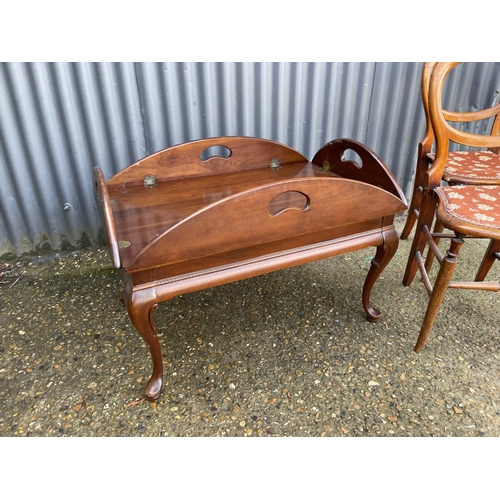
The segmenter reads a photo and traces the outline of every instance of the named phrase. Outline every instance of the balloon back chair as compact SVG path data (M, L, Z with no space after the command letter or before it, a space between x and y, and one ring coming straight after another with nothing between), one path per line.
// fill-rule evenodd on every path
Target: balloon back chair
M499 148L490 148L483 156L487 157L487 161L479 162L476 152L472 151L450 152L443 174L443 179L450 184L500 185L500 163ZM432 62L426 62L423 67L421 81L421 95L426 121L426 129L423 137L419 144L418 148L414 187L407 219L401 235L402 240L408 239L417 219L422 197L424 175L434 160L435 156L432 152L435 136L431 121L428 101L430 80L433 67L438 63ZM500 135L500 104L491 108L474 112L462 113L443 110L443 114L447 121L457 122L478 121L495 116L490 135ZM478 163L482 163L482 167L478 169Z
M472 185L500 185L500 156L498 147L488 147L486 151L449 151L442 177L449 185L467 184ZM432 71L437 62L425 62L422 70L421 87L422 102L426 119L426 128L425 133L418 147L414 186L406 222L401 234L401 239L404 240L408 238L417 220L420 208L424 186L424 176L434 161L435 155L432 151L435 140L435 135L430 117L429 102L429 88ZM488 119L495 116L491 129L491 136L500 135L500 103L490 108L473 112L453 112L442 109L443 115L447 121L458 123L473 122ZM483 281L497 257L500 250L500 242L492 241L476 276L477 281ZM429 252L425 266L428 273L432 263L433 254ZM437 235L443 229L438 222L434 230Z
M430 297L415 349L418 353L424 346L448 288L500 291L500 281L476 281L460 282L452 282L451 278L456 267L459 251L466 238L486 238L491 240L490 247L491 255L487 255L483 261L499 258L500 238L500 186L495 184L489 185L466 184L441 186L445 171L450 164L450 158L458 158L467 156L449 152L450 142L481 149L500 147L500 136L496 133L488 135L475 134L459 130L448 123L451 114L442 110L442 97L445 80L452 69L459 64L455 63L434 63L430 71L430 80L428 98L430 126L436 141L436 153L430 166L421 176L421 201L418 211L417 224L403 280L404 286L409 286L419 269L422 276L422 281ZM432 283L422 257L426 245L440 264L436 279ZM445 256L441 253L436 243L436 239L449 238L451 242ZM475 157L479 163L478 168L483 169L490 155L482 151L475 151ZM493 116L499 110L495 107L471 113L475 117ZM434 217L440 230L445 232L437 233L430 230ZM469 121L466 113L458 113L461 119L456 121Z

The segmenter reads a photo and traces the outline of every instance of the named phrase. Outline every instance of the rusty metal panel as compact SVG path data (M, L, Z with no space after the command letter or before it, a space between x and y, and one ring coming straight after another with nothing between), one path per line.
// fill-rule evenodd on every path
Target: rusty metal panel
M99 164L108 178L123 167L153 152L185 141L218 135L248 135L279 141L298 150L309 158L325 143L334 138L347 137L366 143L385 161L406 192L410 193L417 146L425 126L420 99L420 74L423 63L371 62L280 62L273 63L243 62L91 63L21 63L0 63L0 257L28 252L57 252L100 243L100 228L92 190L92 168ZM466 63L449 77L446 99L460 109L475 109L492 104L500 87L500 63Z

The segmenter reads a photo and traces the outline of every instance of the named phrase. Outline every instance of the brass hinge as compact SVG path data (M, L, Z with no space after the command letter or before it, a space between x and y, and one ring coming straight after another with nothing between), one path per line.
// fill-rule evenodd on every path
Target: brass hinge
M149 174L145 176L143 181L145 187L155 187L157 184L157 180L155 176L150 174Z
M271 162L270 167L272 169L280 169L281 167L280 161L279 158L273 158Z

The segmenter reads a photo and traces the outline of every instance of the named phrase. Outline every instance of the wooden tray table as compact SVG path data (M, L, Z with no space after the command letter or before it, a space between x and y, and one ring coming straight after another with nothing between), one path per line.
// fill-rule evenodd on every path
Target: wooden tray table
M145 388L146 395L153 400L160 396L163 380L162 354L153 319L153 313L158 304L180 294L184 294L371 246L377 248L363 287L362 302L368 321L379 321L381 312L370 305L370 295L375 281L392 258L400 241L393 225L394 215L407 209L405 197L390 171L374 153L361 143L345 138L329 142L316 153L312 161L287 146L272 141L250 137L219 137L190 142L165 149L140 160L119 172L106 182L100 167L94 167L95 192L113 266L121 271L125 286L121 298L125 302L131 321L148 345L152 357L153 372ZM350 149L357 154L358 161L347 160Z

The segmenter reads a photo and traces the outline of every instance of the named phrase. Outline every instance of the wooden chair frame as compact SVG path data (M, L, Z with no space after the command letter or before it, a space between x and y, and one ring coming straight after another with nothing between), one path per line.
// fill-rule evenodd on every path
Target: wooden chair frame
M447 121L450 115L442 109L442 94L445 80L451 70L460 63L435 63L431 69L428 99L430 120L436 142L436 155L432 164L422 175L422 197L417 220L417 226L402 284L409 287L418 269L422 276L422 280L430 298L415 349L418 353L423 348L431 330L447 289L452 288L499 291L500 285L499 281L450 282L456 266L458 254L465 238L488 238L492 240L490 248L498 248L500 240L500 228L488 227L451 217L445 206L445 196L440 186L448 157L450 141L481 149L487 147L496 148L500 147L500 135L479 135L461 131L451 126ZM433 286L423 260L422 255L426 244L441 265ZM435 241L442 238L451 238L451 244L446 256L442 255ZM474 115L484 117L493 116L498 110L498 106L475 112ZM430 228L435 216L439 227L450 230L450 232L442 233L431 232ZM457 113L460 117L461 122L464 117L464 113ZM493 260L499 257L497 250L493 256ZM500 196L500 186L497 190Z
M408 239L418 217L422 199L425 181L424 177L434 160L432 150L435 143L435 134L432 124L429 105L429 90L431 75L436 62L426 62L422 68L421 89L422 102L426 119L426 129L423 137L419 144L418 149L414 185L406 222L401 234L401 240ZM449 122L462 123L484 120L496 116L490 132L492 136L500 135L500 103L490 108L471 112L454 112L442 109L444 118ZM500 243L492 240L476 275L475 280L480 281L484 280L494 262L499 258ZM467 184L500 185L500 180L496 178L486 179L477 179L467 176L459 176L448 174L443 170L442 179L450 184ZM427 272L429 272L433 261L433 252L428 252L425 265ZM440 234L443 228L438 223L434 228L434 233ZM489 151L499 154L500 149L498 147L488 147ZM434 239L437 243L440 238Z

